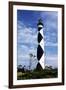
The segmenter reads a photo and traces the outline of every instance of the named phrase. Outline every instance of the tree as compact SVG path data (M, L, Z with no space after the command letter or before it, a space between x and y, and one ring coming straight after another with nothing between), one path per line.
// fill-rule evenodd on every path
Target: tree
M22 65L18 65L17 69L18 68L22 68Z
M31 53L29 54L30 58L29 69L30 71L31 69L32 64L34 61L35 59L36 61L35 57L36 59L36 55L34 55Z
M31 70L32 60L33 54L31 53L29 54L30 58L29 69L30 70Z
M19 73L20 71L21 73L22 66L23 65L18 65L17 69Z

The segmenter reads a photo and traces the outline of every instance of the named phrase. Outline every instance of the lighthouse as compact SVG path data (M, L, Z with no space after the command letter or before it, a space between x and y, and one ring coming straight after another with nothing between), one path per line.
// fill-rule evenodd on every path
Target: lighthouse
M37 41L38 45L37 46L37 57L38 63L36 68L39 70L46 68L45 67L45 63L44 50L44 40L43 27L44 27L43 23L41 19L39 19L38 22L37 27L38 25L38 30Z

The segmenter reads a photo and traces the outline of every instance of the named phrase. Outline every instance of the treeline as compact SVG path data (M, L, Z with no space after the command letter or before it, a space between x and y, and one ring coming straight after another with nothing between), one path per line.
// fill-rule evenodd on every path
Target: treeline
M21 66L17 68L17 78L18 80L27 79L34 79L47 78L54 78L58 77L58 69L56 68L51 67L53 66L46 66L44 70L43 69L39 70L38 69L30 70L29 70L24 67Z

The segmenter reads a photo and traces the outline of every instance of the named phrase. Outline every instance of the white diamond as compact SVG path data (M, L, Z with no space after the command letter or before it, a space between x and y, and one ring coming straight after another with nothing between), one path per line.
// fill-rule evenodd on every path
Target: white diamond
M44 54L43 54L40 60L39 61L39 62L43 69L45 68L44 61Z
M40 31L40 32L44 39L43 29L43 27Z
M43 52L44 50L44 40L42 39L40 43L41 48L42 46Z

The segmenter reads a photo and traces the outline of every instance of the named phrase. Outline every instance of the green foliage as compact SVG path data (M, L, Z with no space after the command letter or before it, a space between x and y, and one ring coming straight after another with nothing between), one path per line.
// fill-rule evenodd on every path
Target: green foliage
M49 69L45 69L43 70L41 69L40 71L35 69L36 70L31 71L19 72L17 72L17 79L19 80L30 79L34 79L47 78L56 78L58 76L58 72L57 68L55 69L51 69L53 68Z

